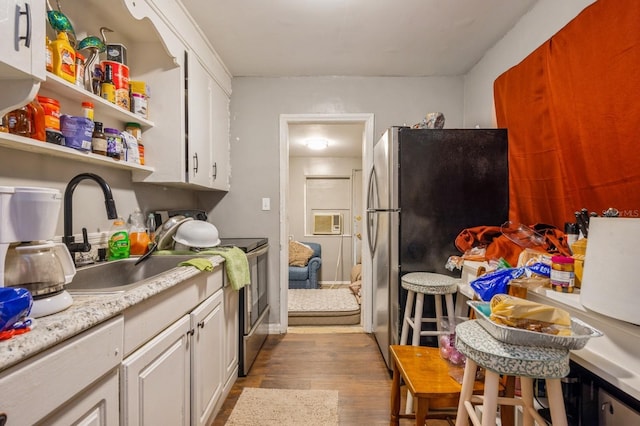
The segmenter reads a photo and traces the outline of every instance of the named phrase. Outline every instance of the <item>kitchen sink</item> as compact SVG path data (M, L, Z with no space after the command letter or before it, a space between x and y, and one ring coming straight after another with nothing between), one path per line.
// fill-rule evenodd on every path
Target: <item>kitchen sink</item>
M136 265L138 257L99 263L79 268L71 283L66 285L66 290L72 293L117 293L127 291L145 283L149 279L155 277L176 267L183 261L193 259L195 255L153 255Z

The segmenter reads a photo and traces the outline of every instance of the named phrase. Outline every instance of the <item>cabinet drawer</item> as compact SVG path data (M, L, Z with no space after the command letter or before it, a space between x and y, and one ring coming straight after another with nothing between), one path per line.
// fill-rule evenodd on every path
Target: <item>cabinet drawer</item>
M95 381L120 364L122 360L124 319L120 316L64 342L4 372L0 377L0 411L7 414L9 425L20 425L33 424L73 397Z

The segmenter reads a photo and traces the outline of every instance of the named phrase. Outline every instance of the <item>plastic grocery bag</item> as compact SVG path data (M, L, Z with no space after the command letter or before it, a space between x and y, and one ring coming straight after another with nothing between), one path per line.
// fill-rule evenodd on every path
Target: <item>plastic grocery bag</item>
M33 300L29 291L23 288L3 287L0 290L0 332L10 328L18 321L29 314L32 306Z
M525 276L529 277L533 274L548 277L550 276L550 267L542 263L537 263L532 265L515 268L500 269L492 272L487 273L470 282L470 286L483 301L490 301L493 296L497 294L506 294L508 291L508 283L514 279Z

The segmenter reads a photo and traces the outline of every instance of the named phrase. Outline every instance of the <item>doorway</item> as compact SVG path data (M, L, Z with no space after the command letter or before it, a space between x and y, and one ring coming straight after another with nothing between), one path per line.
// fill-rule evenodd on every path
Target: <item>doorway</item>
M348 178L352 180L360 194L365 186L364 176L368 174L361 171L371 169L373 144L373 114L285 114L280 116L280 239L282 243L280 251L280 274L281 278L280 287L281 300L280 307L280 319L281 333L286 333L289 324L288 315L288 264L289 252L287 243L291 238L302 239L309 235L307 226L313 215L305 215L305 227L302 233L298 227L298 235L291 236L290 217L292 201L290 197L290 153L295 152L300 148L296 138L300 130L318 129L343 126L358 129L360 137L358 150L361 158L359 166L349 170ZM371 266L369 252L361 251L362 278L360 323L365 332L371 332ZM349 214L349 218L344 218L348 223L350 241L356 240L355 234L359 233L361 238L366 238L362 231L365 227L352 223L353 215ZM348 210L364 212L362 197L358 196L354 202L362 204L358 207L349 206ZM309 174L317 178L329 177L330 173L321 171L317 168ZM330 276L335 272L332 268L340 265L327 264L327 272ZM343 151L339 151L335 156L346 155ZM338 241L342 244L341 240L345 236L340 234ZM352 259L350 249L347 258ZM296 198L295 202L301 201Z

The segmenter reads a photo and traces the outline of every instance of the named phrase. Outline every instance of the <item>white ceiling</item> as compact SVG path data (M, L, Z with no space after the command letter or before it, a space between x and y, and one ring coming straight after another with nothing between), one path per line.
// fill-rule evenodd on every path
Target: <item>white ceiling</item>
M289 124L289 157L362 157L362 149L364 126L363 124L348 123L311 123L307 124ZM319 138L326 139L329 145L326 150L318 151L310 150L305 144L305 140L311 138Z
M182 0L186 8L194 17L233 76L309 76L330 75L353 76L423 76L464 74L481 58L485 51L497 42L537 0L258 0Z
M538 0L231 0L182 0L186 8L195 18L223 62L234 77L246 76L277 77L306 76L410 76L464 75ZM360 156L362 143L362 126L355 124L310 124L290 125L290 156L310 156L302 140L307 137L324 137L330 140L329 149L322 152L313 151L312 156Z

